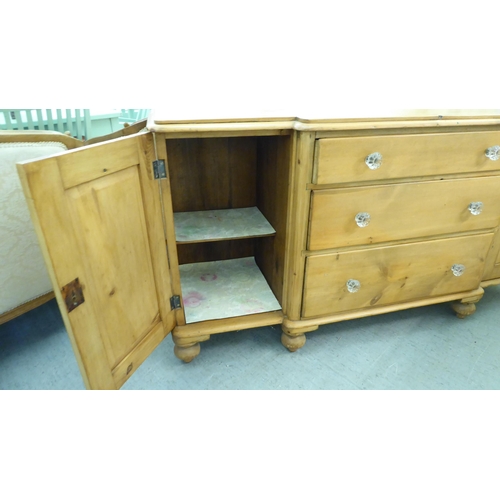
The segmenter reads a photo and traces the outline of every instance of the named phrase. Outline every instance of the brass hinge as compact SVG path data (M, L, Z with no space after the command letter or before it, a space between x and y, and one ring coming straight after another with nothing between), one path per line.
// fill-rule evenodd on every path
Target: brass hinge
M78 277L76 279L64 286L61 290L63 299L65 302L68 312L70 312L80 305L85 301L82 288Z
M167 178L165 160L154 160L153 163L154 178L156 179L160 179Z
M171 308L172 310L181 309L181 303L180 296L178 295L173 295L170 300Z

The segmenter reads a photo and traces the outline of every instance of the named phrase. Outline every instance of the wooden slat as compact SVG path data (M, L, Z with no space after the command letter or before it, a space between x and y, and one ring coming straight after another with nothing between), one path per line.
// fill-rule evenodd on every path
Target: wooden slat
M291 153L292 141L290 136L259 137L257 153L257 203L260 209L275 230L276 234L273 238L265 238L256 241L256 251L255 255L256 261L279 302L283 307L283 295L284 269L288 207L289 184L291 167Z
M22 119L21 110L15 110L14 112L16 120L17 126L16 128L19 130L24 130L24 123Z
M66 128L63 132L70 132L71 137L72 136L76 136L73 123L71 109L66 109L65 112L65 118Z
M92 138L92 130L91 121L90 110L88 109L84 109L84 119L85 127L84 125L85 135L85 140L88 140Z
M32 111L34 111L35 110L28 109L26 111L25 109L26 115L26 119L27 125L29 130L33 130L35 129L34 124L32 117Z
M76 137L81 140L82 138L83 133L82 128L82 121L80 109L75 109L75 119L76 133Z
M37 109L36 111L37 115L38 125L38 130L42 130L41 131L45 130L44 120L42 111L41 109Z
M61 109L57 109L56 111L57 119L57 130L61 133L65 133L64 121L63 118L62 111Z
M47 117L48 130L56 130L55 125L54 127L54 122L53 118L52 111L51 109L46 109ZM60 131L58 131L61 133L64 133Z

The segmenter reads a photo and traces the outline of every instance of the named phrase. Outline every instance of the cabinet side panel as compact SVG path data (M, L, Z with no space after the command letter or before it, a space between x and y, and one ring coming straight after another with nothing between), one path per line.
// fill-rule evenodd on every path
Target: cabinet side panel
M256 241L256 261L279 302L282 304L286 237L286 230L288 207L288 195L290 174L291 146L292 141L290 136L276 137L259 137L257 153L257 206L276 231L275 236L260 239Z

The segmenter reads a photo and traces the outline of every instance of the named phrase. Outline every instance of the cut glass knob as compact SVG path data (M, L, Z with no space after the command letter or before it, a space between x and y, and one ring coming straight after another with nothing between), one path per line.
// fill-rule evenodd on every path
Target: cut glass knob
M463 274L465 270L465 266L460 264L454 264L451 268L453 274L458 277L463 275Z
M357 280L353 279L349 279L346 284L347 288L347 289L350 293L354 293L358 292L361 286L360 282Z
M363 213L358 213L355 217L356 224L360 227L367 227L371 220L370 214L365 212L361 212Z
M499 160L500 158L500 145L496 145L486 149L485 154L488 158L494 161Z
M468 208L472 215L477 215L481 214L482 211L484 206L482 202L471 202Z
M370 169L373 170L379 169L382 163L382 156L380 153L376 152L369 155L365 158L365 162Z

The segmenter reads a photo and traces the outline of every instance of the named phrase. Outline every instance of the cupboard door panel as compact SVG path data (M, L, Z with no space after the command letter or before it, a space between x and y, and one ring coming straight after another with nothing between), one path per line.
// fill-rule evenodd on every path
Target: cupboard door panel
M20 164L18 168L65 323L87 387L97 389L119 388L158 344L175 326L174 313L170 310L169 299L172 294L164 236L159 188L151 173L152 143L150 134L139 135L93 146L47 159ZM77 278L81 286L84 302L75 307L67 306L65 286ZM121 144L127 152L116 163L116 152ZM79 176L69 174L66 165L72 165ZM104 165L114 165L111 173Z

